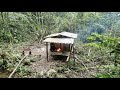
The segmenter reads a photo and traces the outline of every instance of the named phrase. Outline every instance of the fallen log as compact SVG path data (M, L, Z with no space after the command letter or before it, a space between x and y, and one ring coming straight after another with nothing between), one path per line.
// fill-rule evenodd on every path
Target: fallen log
M92 74L90 72L84 63L76 57L74 57L76 60L82 64L90 75Z
M27 55L23 57L24 58L20 60L18 64L13 71L9 76L8 78L11 78L12 76L15 72L21 63L28 55Z

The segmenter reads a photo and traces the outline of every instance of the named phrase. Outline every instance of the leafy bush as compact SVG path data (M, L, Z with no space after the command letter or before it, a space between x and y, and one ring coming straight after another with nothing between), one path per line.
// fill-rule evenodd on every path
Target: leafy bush
M120 78L120 66L116 66L118 67L112 67L104 68L104 72L98 73L96 74L96 78ZM109 71L105 70L108 69L109 69ZM105 71L106 71L106 72L105 73Z

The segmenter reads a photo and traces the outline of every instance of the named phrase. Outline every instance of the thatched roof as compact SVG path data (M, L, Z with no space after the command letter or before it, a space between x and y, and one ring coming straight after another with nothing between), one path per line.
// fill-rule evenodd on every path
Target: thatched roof
M61 35L64 36L71 38L77 38L77 34L72 33L68 32L60 32L62 33L57 33L46 36L45 38L50 38Z
M42 42L55 43L59 43L72 44L74 43L74 39L77 38L77 34L72 33L68 32L60 32L62 33L57 33L49 35L45 37L46 39ZM65 36L64 38L60 38L56 37L55 39L55 36Z
M74 43L74 39L70 38L48 38L46 39L42 42L55 43L59 43L72 44Z

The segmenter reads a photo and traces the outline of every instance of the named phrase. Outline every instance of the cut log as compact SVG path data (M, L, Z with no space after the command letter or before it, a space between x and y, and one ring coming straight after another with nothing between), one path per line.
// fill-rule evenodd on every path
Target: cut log
M27 55L25 56L24 57L24 58L20 60L20 61L13 71L9 76L8 78L11 78L12 76L15 72L21 63L28 55Z

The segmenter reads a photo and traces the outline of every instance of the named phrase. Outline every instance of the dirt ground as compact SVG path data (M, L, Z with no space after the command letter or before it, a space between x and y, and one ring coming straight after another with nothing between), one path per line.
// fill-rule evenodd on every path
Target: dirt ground
M42 71L45 72L51 69L55 69L56 65L59 64L64 64L66 63L60 60L54 60L54 58L50 55L50 51L49 54L49 59L47 62L46 55L46 45L44 44L37 44L39 43L35 44L35 43L32 45L27 45L26 47L30 49L31 51L31 53L33 57L36 56L40 56L40 58L39 59L41 60L36 60L38 61L32 63L30 66L30 67L32 70L33 71L39 73ZM48 49L49 51L49 48Z
M50 54L50 51L49 54L49 59L47 62L46 55L46 46L47 45L43 44L34 43L29 45L27 44L28 45L24 48L29 48L31 50L31 54L32 54L30 58L33 57L40 56L36 58L38 59L38 60L34 62L31 63L30 67L32 71L36 73L47 72L51 69L57 70L55 69L59 66L58 65L68 64L64 61L66 60L65 58L61 58L61 59L57 57L58 60L54 59ZM93 62L89 63L85 63L85 65L88 67L89 64L89 71L85 69L86 68L82 65L79 66L81 66L80 70L81 69L79 73L77 73L73 70L69 70L71 71L67 74L66 75L67 77L80 78L88 78L93 77L92 75L97 72L96 68L94 69L90 69L90 67L93 67L95 63L91 63ZM48 49L49 51L49 48Z

